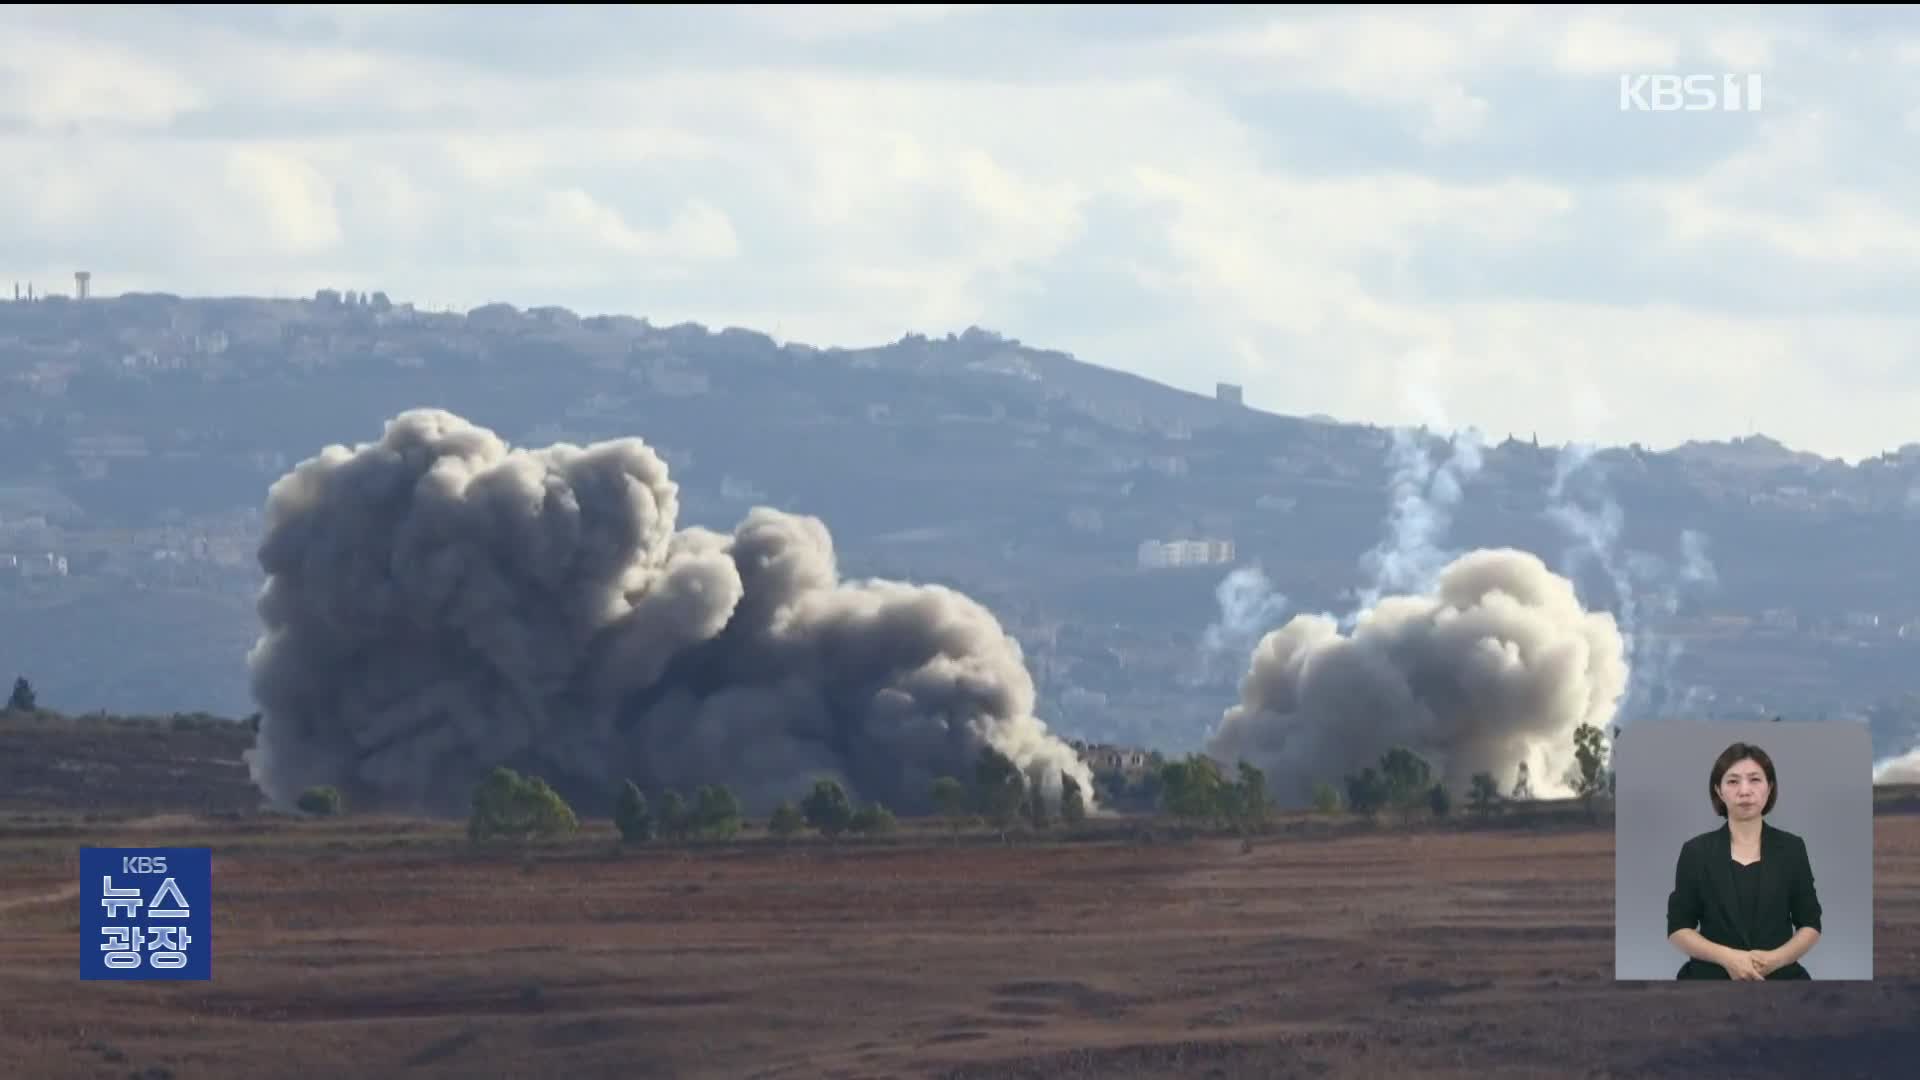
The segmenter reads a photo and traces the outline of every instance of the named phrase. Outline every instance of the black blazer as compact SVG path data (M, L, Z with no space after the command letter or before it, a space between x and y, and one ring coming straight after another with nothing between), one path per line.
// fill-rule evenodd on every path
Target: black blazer
M1725 825L1685 841L1677 859L1674 886L1668 900L1668 936L1683 928L1696 929L1705 939L1734 949L1776 949L1789 941L1799 927L1821 928L1821 908L1804 839L1762 821L1761 858L1754 919L1750 924L1743 916L1734 884L1730 828ZM1718 964L1689 958L1676 975L1678 979L1728 980L1732 977ZM1804 980L1812 977L1798 961L1767 974L1768 980Z

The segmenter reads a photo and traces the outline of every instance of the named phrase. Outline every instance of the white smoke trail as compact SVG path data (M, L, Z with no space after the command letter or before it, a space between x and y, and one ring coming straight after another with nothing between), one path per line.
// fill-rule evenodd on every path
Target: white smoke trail
M1401 368L1402 401L1422 422L1418 430L1401 425L1390 430L1391 505L1386 536L1360 560L1370 584L1355 591L1354 604L1343 624L1350 627L1361 612L1373 609L1384 595L1431 592L1443 568L1460 553L1441 547L1468 481L1482 469L1485 442L1478 430L1453 431L1446 406L1433 384L1448 360L1440 348L1423 348L1409 355ZM1450 431L1446 456L1437 461L1430 451L1430 431Z
M1215 681L1244 663L1254 646L1265 633L1279 624L1288 606L1288 598L1274 589L1263 569L1258 564L1234 569L1215 589L1220 617L1203 632L1201 648L1202 678L1208 682Z
M1625 515L1608 482L1592 444L1567 444L1557 458L1547 514L1569 534L1573 542L1563 556L1561 573L1578 581L1580 569L1590 561L1606 576L1612 591L1629 673L1628 688L1620 709L1621 723L1673 710L1692 711L1703 694L1697 686L1676 693L1672 676L1685 649L1682 639L1656 634L1641 618L1643 611L1670 619L1679 612L1683 591L1711 588L1719 582L1717 572L1708 555L1708 537L1692 528L1681 532L1679 567L1652 553L1621 550ZM1571 492L1578 485L1592 505L1583 504Z
M1460 553L1442 546L1468 481L1481 470L1484 459L1484 441L1478 430L1470 429L1452 435L1447 456L1437 463L1429 452L1425 433L1399 428L1393 429L1389 461L1392 468L1391 505L1386 537L1361 558L1370 583L1357 591L1347 625L1361 612L1375 607L1383 596L1391 594L1430 593L1442 569Z

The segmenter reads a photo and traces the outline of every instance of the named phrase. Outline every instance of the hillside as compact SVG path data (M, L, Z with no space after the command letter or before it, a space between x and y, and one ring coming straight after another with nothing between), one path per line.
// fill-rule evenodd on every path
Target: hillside
M0 665L32 674L47 703L67 709L251 711L243 658L253 638L258 514L268 483L328 443L370 441L394 413L423 404L453 409L523 445L640 435L666 456L681 487L681 522L728 529L756 502L819 515L832 529L844 573L950 583L988 602L1025 647L1049 720L1073 734L1186 749L1232 700L1245 657L1204 658L1199 640L1218 610L1214 589L1233 565L1260 565L1296 610L1340 609L1363 579L1360 558L1383 537L1390 476L1388 433L1371 427L1271 414L1180 391L978 329L857 350L782 344L760 333L493 304L462 315L424 313L375 295L325 294L302 302L139 295L79 302L0 303L0 612ZM1636 447L1602 450L1592 473L1623 509L1619 562L1644 551L1670 564L1634 598L1646 635L1683 645L1653 707L1742 713L1862 711L1905 690L1920 625L1920 456L1913 448L1853 467L1751 439L1652 452ZM1560 565L1572 541L1548 514L1557 450L1496 434L1445 543L1523 546ZM1143 541L1229 540L1231 562L1146 568ZM1711 584L1685 583L1676 575L1683 529L1706 536ZM1589 566L1579 580L1591 603L1619 607L1607 575Z

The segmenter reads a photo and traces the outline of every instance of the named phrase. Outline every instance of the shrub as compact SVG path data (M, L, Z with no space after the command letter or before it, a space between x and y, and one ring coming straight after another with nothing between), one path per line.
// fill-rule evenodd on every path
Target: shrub
M1323 781L1315 785L1311 795L1313 809L1317 813L1324 815L1330 815L1336 813L1340 807L1340 796L1333 786Z
M938 813L945 817L950 827L957 832L968 816L968 793L963 783L955 777L943 776L933 782L930 793L932 802Z
M340 812L342 804L341 796L336 788L329 786L315 786L303 792L297 801L297 807L304 813L316 816L333 816Z
M1357 774L1350 774L1346 779L1347 805L1353 812L1373 818L1388 801L1390 789L1386 780L1370 765Z
M1026 803L1026 787L1018 767L1005 755L988 746L982 750L975 769L976 795L979 811L994 828L1004 833L1018 821Z
M821 779L816 782L812 790L804 801L802 809L806 823L828 837L834 837L847 829L853 819L853 809L845 791L838 782L830 779Z
M729 788L722 785L705 785L698 790L694 810L695 826L703 836L719 839L729 838L736 834L742 825L742 814L737 800Z
M615 807L615 822L624 843L645 843L653 838L655 825L650 809L644 795L630 779L623 786Z
M23 676L18 676L14 683L4 711L30 713L37 711L37 697L28 679Z
M569 805L539 777L524 778L509 768L497 767L475 790L469 822L469 835L475 842L496 838L519 839L554 836L573 832L578 826L577 818Z
M796 835L806 824L800 810L789 801L783 801L773 810L768 823L768 830L771 835L784 840Z
M660 835L668 839L682 840L687 837L691 828L692 817L684 799L677 790L669 788L662 794L657 829Z
M1500 798L1497 783L1491 773L1481 771L1472 777L1469 798L1469 807L1476 814L1484 817L1497 806Z
M862 807L852 815L849 826L853 832L869 835L878 835L892 832L896 824L895 816L888 808L877 803L872 803Z

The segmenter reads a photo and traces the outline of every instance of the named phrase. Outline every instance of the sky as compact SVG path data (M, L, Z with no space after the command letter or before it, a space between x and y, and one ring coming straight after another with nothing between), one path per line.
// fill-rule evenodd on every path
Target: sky
M999 8L969 5L818 8L60 7L0 11L0 276L71 292L73 270L91 270L94 294L297 295L330 288L374 290L436 310L503 302L756 329L811 345L859 346L980 327L1194 391L1236 381L1255 408L1383 424L1433 422L1525 438L1650 446L1759 434L1852 462L1920 439L1920 11L1858 8ZM1622 75L1759 76L1759 110L1623 110Z

